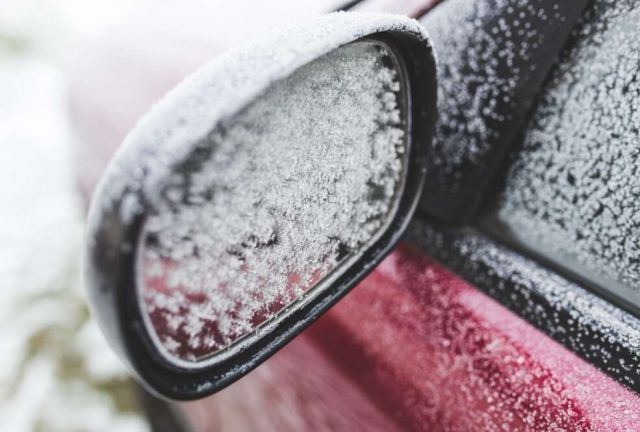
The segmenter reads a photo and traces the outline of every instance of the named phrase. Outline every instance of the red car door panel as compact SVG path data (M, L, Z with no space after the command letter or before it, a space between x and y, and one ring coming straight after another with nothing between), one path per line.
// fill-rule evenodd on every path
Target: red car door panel
M384 261L379 268L306 332L257 370L221 393L205 400L186 404L186 410L205 431L211 425L197 413L211 413L211 407L219 404L220 422L225 425L232 413L252 419L253 430L438 430L456 431L529 430L543 431L552 430L636 430L640 422L640 398L473 287L458 278L411 246L403 245Z

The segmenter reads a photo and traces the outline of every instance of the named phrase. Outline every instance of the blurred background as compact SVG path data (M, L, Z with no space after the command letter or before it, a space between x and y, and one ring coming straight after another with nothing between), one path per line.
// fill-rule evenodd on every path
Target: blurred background
M265 2L258 0L217 1L139 0L0 0L0 281L0 431L143 431L173 428L162 415L153 416L156 424L150 425L144 410L164 410L132 383L122 365L108 347L87 310L82 287L80 260L87 200L107 160L138 116L145 112L156 99L187 74L224 49L268 31L341 6L340 0L285 0Z

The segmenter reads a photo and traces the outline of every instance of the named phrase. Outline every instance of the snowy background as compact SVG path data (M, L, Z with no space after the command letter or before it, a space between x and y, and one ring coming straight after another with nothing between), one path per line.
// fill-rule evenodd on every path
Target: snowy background
M83 227L83 207L77 195L72 168L71 128L66 113L65 82L61 67L68 47L78 38L90 37L129 8L134 2L114 1L89 4L81 1L50 1L0 2L0 186L0 281L0 430L7 431L55 430L65 431L90 430L148 431L145 421L138 414L133 389L118 360L107 347L99 331L89 317L79 281L79 258Z
M184 2L168 1L151 4L142 0L55 0L0 0L0 240L0 408L0 430L17 432L37 430L68 431L144 431L150 428L139 411L135 390L117 358L112 354L90 316L84 300L79 273L85 203L81 200L77 184L77 136L68 113L68 62L80 42L103 37L110 27L157 12L155 29L186 30L204 40L215 33L218 48L222 49L274 26L288 24L289 18L308 15L331 9L342 2L329 0L264 2L257 0L231 2L225 1L208 2L206 8L215 14L197 13L203 2L189 1L190 9ZM125 123L134 121L130 114Z

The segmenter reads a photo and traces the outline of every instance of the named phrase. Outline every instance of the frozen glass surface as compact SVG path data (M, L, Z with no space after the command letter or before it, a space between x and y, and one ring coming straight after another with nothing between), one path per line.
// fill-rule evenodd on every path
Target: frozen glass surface
M303 302L374 241L390 221L404 178L405 125L402 80L393 54L380 43L360 42L340 48L312 62L271 87L239 114L215 127L176 171L163 191L155 212L146 219L139 256L139 294L148 327L162 350L178 361L195 362L211 356L293 309L296 301Z
M534 248L619 294L637 304L640 297L640 134L640 52L637 47L640 40L640 7L637 2L598 0L592 4L581 24L574 32L575 45L565 53L549 82L511 167L498 209L498 217L514 233Z

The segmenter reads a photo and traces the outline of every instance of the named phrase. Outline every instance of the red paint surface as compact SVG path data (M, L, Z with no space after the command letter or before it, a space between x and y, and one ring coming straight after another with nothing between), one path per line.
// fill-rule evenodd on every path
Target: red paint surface
M408 247L401 247L382 263L378 269L302 336L251 374L217 396L185 406L193 419L216 404L220 410L219 421L228 422L231 414L249 419L241 427L211 423L212 415L202 425L202 430L427 430L435 431L547 430L614 430L625 431L640 430L640 398L538 331L491 299Z

